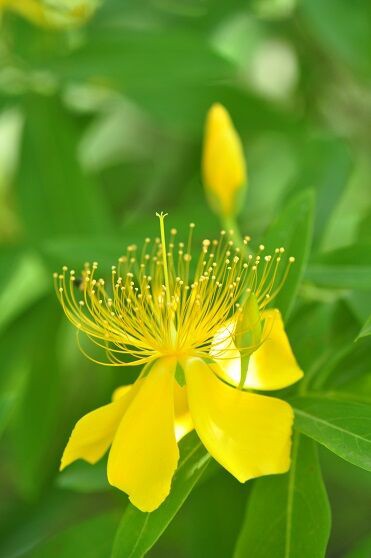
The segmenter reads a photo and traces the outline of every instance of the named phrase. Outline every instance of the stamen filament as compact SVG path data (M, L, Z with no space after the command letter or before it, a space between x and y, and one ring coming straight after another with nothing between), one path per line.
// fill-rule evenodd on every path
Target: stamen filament
M103 352L109 364L116 366L142 365L166 354L182 358L186 355L208 358L215 337L227 323L236 319L242 305L251 292L255 295L260 313L271 303L282 287L294 258L289 258L282 273L278 274L278 267L283 266L283 248L277 248L272 256L245 256L236 242L236 235L231 231L221 231L219 239L203 239L198 257L192 258L191 244L194 225L191 224L187 243L179 242L175 249L176 229L172 229L168 253L167 248L164 221L166 215L161 212L158 216L160 221L160 238L146 239L141 250L132 244L111 270L111 280L106 282L97 276L98 263L85 264L80 277L65 266L60 274L54 273L55 290L65 313L70 322ZM241 353L255 349L253 347L241 347ZM221 358L230 358L226 350ZM235 334L232 326L231 337ZM260 253L265 248L261 244ZM246 244L251 240L245 237Z
M160 214L156 212L156 216L159 218L160 222L161 243L162 247L162 256L163 260L164 274L166 293L166 297L168 305L170 305L171 301L169 278L167 259L166 240L164 224L164 220L167 215L162 212Z

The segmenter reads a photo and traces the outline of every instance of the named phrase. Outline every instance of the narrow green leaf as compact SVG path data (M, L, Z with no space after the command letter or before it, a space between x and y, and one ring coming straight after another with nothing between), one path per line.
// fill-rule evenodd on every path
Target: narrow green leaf
M73 118L65 109L58 98L33 95L25 98L26 119L23 133L19 171L16 183L20 210L28 236L27 239L36 242L55 235L66 234L101 233L109 231L109 218L104 199L100 196L95 184L82 170L77 159L77 149L79 137Z
M371 471L371 406L353 401L347 401L333 394L318 394L294 398L290 401L295 411L295 425L298 430L320 443L344 459L361 468Z
M110 547L119 518L118 513L110 511L110 512L98 515L76 524L66 529L62 530L52 537L44 541L33 550L24 554L24 558L49 558L54 555L60 558L70 558L73 556L87 556L90 558L101 558L109 555Z
M309 31L315 38L330 58L334 60L334 64L341 63L348 67L364 79L369 80L371 67L371 61L368 55L371 48L371 36L369 28L371 13L370 4L361 0L356 0L350 10L348 3L335 0L328 0L324 2L317 0L304 0L301 4L301 15L303 19L303 23Z
M357 339L371 335L371 317L370 315L368 319L362 328L357 338Z
M47 481L51 471L55 471L61 449L56 443L56 434L58 425L63 412L63 394L61 388L61 370L57 361L56 346L56 340L58 333L58 326L61 318L58 307L50 307L50 299L46 299L30 311L23 325L26 329L19 328L19 335L27 333L20 352L21 367L17 374L21 371L25 379L19 394L19 401L9 426L14 479L17 485L18 490L27 497L34 497Z
M13 393L6 393L0 395L0 437L3 432L7 424L9 418L13 409L15 400L16 400L16 395Z
M43 295L46 293L51 283L39 258L34 254L13 249L10 251L3 249L0 253L0 305L1 309L0 320L0 331L3 331L9 324L13 320L17 317Z
M112 86L124 89L130 96L156 94L166 91L174 90L181 85L188 87L192 84L198 84L200 79L210 81L231 75L232 66L223 58L212 50L206 41L198 33L180 32L166 32L145 30L145 32L139 30L131 31L112 28L95 30L81 46L73 51L68 58L62 57L54 63L61 76L73 81L91 79L92 76Z
M107 474L106 472L107 464L106 460L100 460L97 464L92 465L82 461L78 461L72 464L58 475L56 483L60 488L82 493L100 492L110 490L112 489L107 480Z
M321 474L316 448L313 442L304 436L296 435L293 446L292 464L289 472L284 475L275 475L259 479L255 482L249 499L245 519L237 543L234 558L245 558L249 556L256 558L324 558L330 531L331 518L329 505Z
M369 534L369 535L358 543L356 545L350 552L346 554L345 558L370 558L371 554L371 534Z
M291 201L287 207L282 211L279 217L268 231L263 243L266 247L268 253L279 247L283 246L288 257L295 256L295 262L292 266L284 287L275 299L274 306L280 309L284 317L287 317L291 308L308 258L311 241L313 222L313 213L314 199L312 191L307 190L301 193ZM278 281L284 274L284 265L281 265L281 272L277 277Z
M102 236L96 237L90 235L86 237L81 235L74 237L65 236L48 238L41 246L42 253L52 270L60 270L62 265L68 265L69 268L74 268L78 274L83 268L84 262L98 261L100 271L105 273L111 270L111 266L116 264L119 257L124 254L128 245L137 240L131 236L126 237L112 236ZM142 240L138 238L138 243Z
M210 457L194 432L181 443L181 460L174 478L170 494L160 508L151 513L143 513L133 506L129 505L123 516L116 534L111 558L141 558L154 545L181 507L189 494L206 469L210 461Z
M22 558L31 554L33 550L39 549L57 536L62 546L63 542L60 539L58 534L67 541L69 529L75 525L82 538L84 531L85 520L92 521L93 517L98 519L102 515L118 509L115 502L92 495L74 494L70 492L58 490L51 488L45 491L41 500L35 500L22 507L22 520L13 522L2 533L0 540L0 558ZM95 556L85 552L77 553L70 550L69 558L82 558ZM56 551L47 553L48 557L62 558L60 554ZM100 558L109 556L109 552L101 553ZM8 521L13 519L3 515L3 519ZM110 544L114 533L115 527L112 528ZM116 527L120 516L116 516ZM90 541L81 541L81 545Z
M308 266L305 275L306 279L311 281L320 287L333 288L371 290L371 244L358 244L338 249L321 254L314 259Z
M323 134L310 134L305 144L303 160L300 164L300 188L314 188L316 196L316 206L314 222L313 243L316 247L321 246L326 239L328 229L331 228L332 220L336 220L335 210L347 185L352 167L352 158L348 147L345 142L327 133Z

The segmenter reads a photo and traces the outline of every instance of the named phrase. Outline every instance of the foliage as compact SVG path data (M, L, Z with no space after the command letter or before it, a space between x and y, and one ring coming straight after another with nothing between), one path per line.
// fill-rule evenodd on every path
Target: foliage
M105 0L84 26L39 27L12 10L1 11L0 60L0 343L3 370L0 378L1 492L0 557L92 556L97 557L180 556L198 558L209 556L310 558L371 555L370 526L371 470L371 224L370 167L371 58L370 3L366 1L260 0L226 2L186 0L175 2ZM217 232L220 224L208 207L201 184L201 145L205 115L214 101L227 106L243 142L248 163L249 191L238 219L242 233L252 235L254 248L262 242L269 248L283 245L297 261L278 300L292 344L306 376L299 384L278 394L292 403L295 413L293 463L289 473L239 484L213 463L193 433L187 436L181 446L181 463L169 498L153 514L143 514L128 504L126 496L107 486L104 464L76 464L59 475L57 463L76 418L108 401L114 387L134 380L136 371L97 366L80 355L73 330L65 323L52 289L52 272L65 263L77 269L87 260L97 260L106 272L128 245L156 232L155 211L166 210L170 225L182 230L193 220L198 241Z

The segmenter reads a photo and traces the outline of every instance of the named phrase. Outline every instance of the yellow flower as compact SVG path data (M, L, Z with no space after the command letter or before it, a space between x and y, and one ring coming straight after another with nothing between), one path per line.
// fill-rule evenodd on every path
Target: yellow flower
M239 209L247 183L246 165L241 141L225 108L220 104L214 104L209 111L207 116L205 132L202 166L204 186L211 206L217 214L224 218L235 216Z
M163 213L159 215L161 236L153 241L146 239L137 258L137 246L129 246L126 253L112 269L112 279L107 287L104 280L97 277L97 264L86 264L81 278L64 266L62 274L54 274L57 295L69 320L103 350L110 364L118 366L145 365L134 385L118 388L114 393L112 402L89 413L77 422L62 457L61 469L80 458L95 464L110 447L107 470L109 483L128 494L132 503L144 512L156 509L168 495L179 455L177 442L194 428L210 454L241 482L262 475L286 472L289 468L293 413L289 403L273 397L256 394L251 390L274 390L290 385L302 377L302 373L293 355L278 310L266 308L282 286L290 265L291 257L280 282L276 281L278 267L283 265L283 249L277 249L272 256L257 255L244 260L241 249L235 245L233 231L222 231L218 240L204 240L197 261L192 260L191 247L194 225L190 224L188 242L176 242L177 231L173 228L167 245Z
M8 9L18 13L33 23L42 27L57 28L64 28L73 27L85 23L94 12L98 4L98 0L0 0L0 15L2 10Z

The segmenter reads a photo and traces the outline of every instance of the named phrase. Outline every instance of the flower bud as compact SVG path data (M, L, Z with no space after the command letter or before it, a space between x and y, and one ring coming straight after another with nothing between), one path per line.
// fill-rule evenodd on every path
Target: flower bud
M209 202L213 210L222 218L234 216L238 213L247 185L246 165L240 138L226 109L220 104L216 103L210 109L207 116L204 140L202 168L204 185Z

